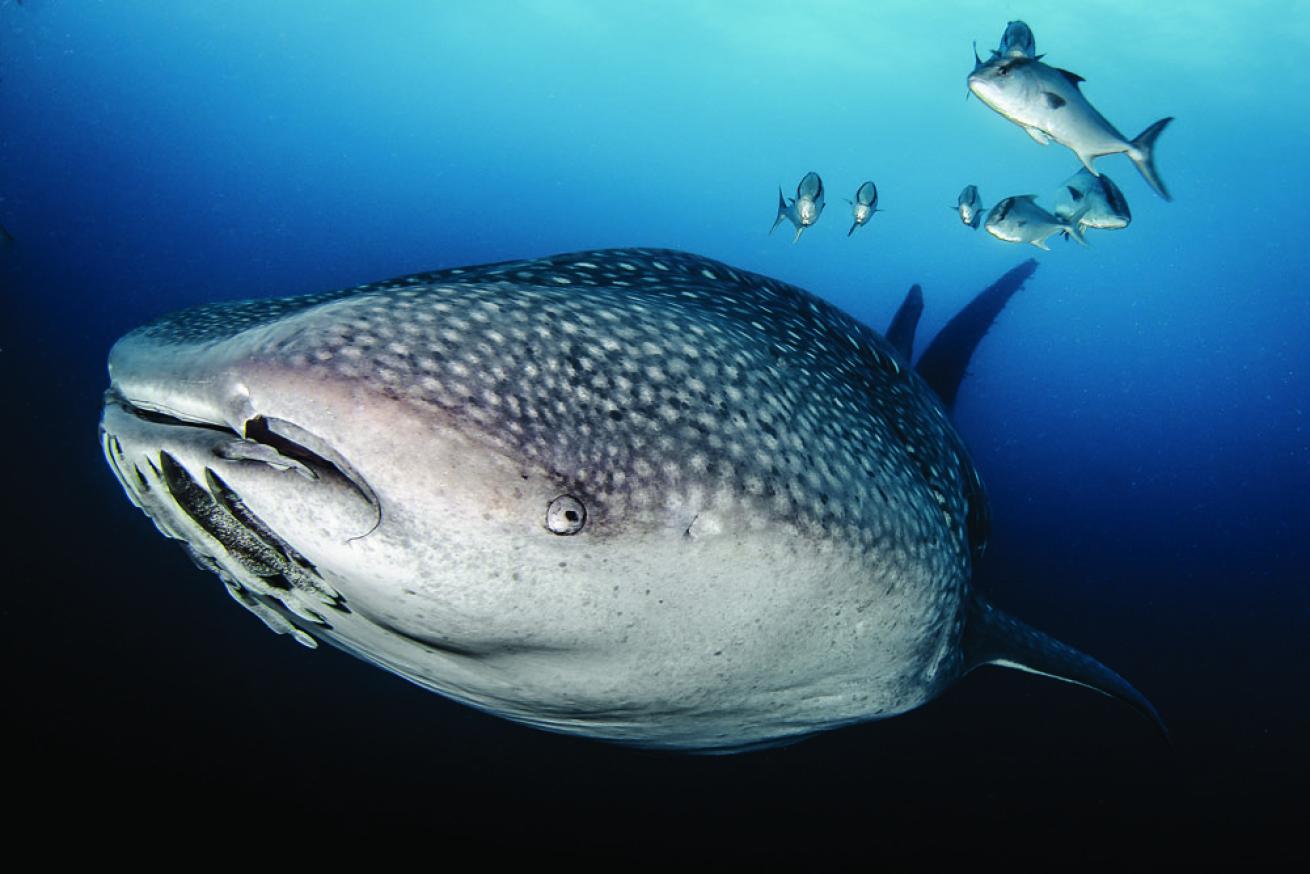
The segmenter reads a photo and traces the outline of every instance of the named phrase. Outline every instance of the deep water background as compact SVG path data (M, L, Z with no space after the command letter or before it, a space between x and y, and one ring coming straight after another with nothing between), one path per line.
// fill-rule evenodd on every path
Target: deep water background
M1307 274L1310 5L1293 2L1175 4L1012 2L925 3L343 2L108 3L0 2L0 221L16 239L0 251L0 371L5 397L4 699L8 793L25 811L8 823L20 837L52 823L133 843L151 833L226 836L233 825L295 834L308 848L379 831L399 843L610 854L826 855L1078 859L1282 858L1306 855L1310 650L1310 462ZM658 755L545 734L472 712L334 651L309 652L269 633L127 504L95 441L106 354L115 337L155 315L206 300L313 292L439 267L628 244L682 248L801 284L881 329L912 281L928 298L919 343L1003 270L1034 254L1041 267L978 350L956 416L991 492L996 535L975 579L1000 605L1111 663L1154 700L1174 731L1170 748L1127 709L1083 690L1012 672L980 671L922 710L773 751L720 759ZM1163 115L1178 117L1158 145L1158 166L1176 201L1156 199L1123 155L1100 159L1133 205L1133 226L1044 254L965 229L948 209L964 184L977 183L988 206L1004 194L1051 193L1078 165L1067 149L1044 147L964 93L973 39L984 51L1016 17L1028 20L1048 61L1085 76L1084 93L1130 137ZM829 211L795 246L785 229L767 236L777 195L813 168L826 180ZM847 198L866 177L877 181L885 211L848 240Z

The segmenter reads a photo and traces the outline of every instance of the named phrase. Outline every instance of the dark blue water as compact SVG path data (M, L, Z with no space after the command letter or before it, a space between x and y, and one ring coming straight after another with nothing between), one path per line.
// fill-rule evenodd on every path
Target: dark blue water
M6 480L4 627L12 789L30 822L202 832L246 809L294 830L367 833L585 853L919 856L1271 859L1305 855L1310 625L1308 287L1307 57L1310 10L1296 2L1200 5L1183 16L1127 3L662 4L580 2L101 4L30 0L0 4L0 221L16 239L0 251ZM1174 731L1168 748L1132 713L1084 690L1012 672L980 671L919 712L815 738L787 749L728 758L660 756L540 733L470 711L334 651L308 652L268 633L129 505L101 459L95 432L107 349L121 333L162 312L209 300L328 290L418 270L624 244L683 248L803 285L881 329L912 281L926 289L925 338L981 288L1030 253L1042 266L978 350L955 417L989 488L996 531L975 580L997 603L1107 661L1151 697ZM1133 205L1133 225L1043 254L964 228L947 208L965 183L978 184L988 205L1004 194L1051 193L1078 165L1062 146L1041 147L964 92L972 39L989 48L1014 17L1030 22L1048 61L1085 76L1084 93L1130 137L1163 115L1178 117L1160 140L1158 164L1176 202L1158 200L1122 155L1100 159ZM794 246L785 230L767 236L777 194L813 168L828 184L828 213ZM877 180L885 211L850 238L844 202L867 177Z

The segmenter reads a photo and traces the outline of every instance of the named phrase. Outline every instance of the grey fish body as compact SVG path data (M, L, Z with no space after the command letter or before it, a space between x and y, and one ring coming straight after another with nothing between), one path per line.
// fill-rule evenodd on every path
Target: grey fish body
M884 338L812 295L787 284L683 253L660 250L614 250L421 274L325 295L211 305L169 316L127 335L114 346L101 434L105 456L131 499L272 628L309 644L326 641L423 686L498 715L547 729L651 747L729 751L769 744L918 707L977 664L1019 659L1000 637L1049 640L1028 629L1018 636L971 592L970 568L986 537L986 510L978 475L935 393ZM1140 703L1123 681L1050 643L1062 668L1033 657L1024 662Z
M1087 101L1080 88L1081 77L1029 57L998 56L985 63L978 64L968 78L969 89L992 109L1022 127L1040 144L1052 140L1071 149L1090 172L1098 176L1093 161L1099 156L1124 153L1132 160L1150 186L1167 201L1171 198L1154 165L1154 143L1172 118L1161 119L1130 142Z
M854 230L866 224L876 212L881 211L877 208L878 198L878 192L875 183L871 181L865 181L857 190L854 200L850 201L852 208L853 223L848 232L848 236L853 235Z
M1082 167L1078 172L1063 183L1059 190L1053 213L1060 221L1069 222L1077 214L1079 224L1085 227L1105 230L1122 229L1129 225L1132 218L1129 206L1121 190L1106 174L1095 176Z
M967 185L957 199L957 210L962 223L972 228L977 229L986 210L982 203L978 189L976 185Z
M798 186L796 199L785 200L779 187L778 207L774 223L770 230L770 234L786 218L797 229L792 243L799 240L803 231L817 222L825 206L825 200L823 184L818 174L812 171L804 176Z
M1023 195L1004 198L989 211L985 224L986 231L998 239L1008 242L1027 243L1049 252L1046 240L1052 235L1063 232L1067 233L1080 243L1084 242L1080 222L1081 212L1067 219L1061 219L1036 204L1034 195Z
M1021 20L1007 22L1007 26L1003 34L998 49L993 51L993 57L1021 57L1038 58L1035 46L1035 37L1030 27Z

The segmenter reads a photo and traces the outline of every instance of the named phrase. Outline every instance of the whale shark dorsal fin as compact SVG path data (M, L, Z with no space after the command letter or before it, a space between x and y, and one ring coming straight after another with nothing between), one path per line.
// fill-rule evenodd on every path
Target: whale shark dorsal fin
M1159 713L1146 697L1119 675L1093 658L995 608L975 592L967 603L961 642L964 656L963 673L988 664L1017 669L1046 676L1087 687L1124 702L1151 721L1167 739L1168 730Z
M1011 296L1019 290L1036 269L1036 260L1028 259L1005 274L981 292L946 324L928 346L916 365L917 372L932 387L948 410L953 409L959 387L973 353Z
M913 284L889 325L885 337L896 348L907 363L912 360L912 351L916 328L924 306L921 285Z

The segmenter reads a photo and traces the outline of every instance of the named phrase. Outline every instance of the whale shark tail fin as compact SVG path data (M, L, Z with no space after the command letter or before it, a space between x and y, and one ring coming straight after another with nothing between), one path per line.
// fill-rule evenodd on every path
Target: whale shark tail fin
M1168 729L1157 711L1147 698L1119 675L1091 657L1045 634L993 607L975 593L971 598L967 608L963 634L964 669L966 673L982 665L991 664L1043 675L1090 688L1127 704L1149 720L1168 739Z
M901 305L896 312L886 332L886 339L896 348L907 363L911 361L916 328L924 307L923 293L919 284L913 284Z
M1029 259L1009 271L979 294L945 325L925 350L915 367L920 376L932 387L948 411L953 409L955 400L972 354L1007 302L1023 285L1036 269L1036 261Z

